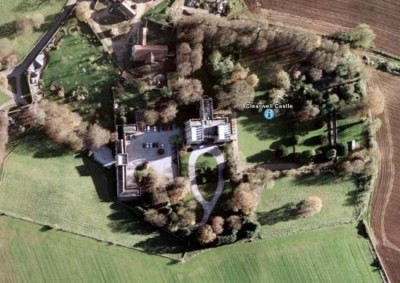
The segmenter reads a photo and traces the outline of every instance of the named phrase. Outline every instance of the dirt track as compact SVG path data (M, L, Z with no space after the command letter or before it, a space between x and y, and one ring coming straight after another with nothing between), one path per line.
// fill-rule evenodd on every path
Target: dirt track
M379 86L386 99L386 107L385 112L381 116L382 122L382 126L377 135L379 146L381 153L381 163L380 174L375 192L373 198L371 213L371 223L376 243L376 247L390 278L391 282L400 282L400 212L400 174L395 175L400 169L400 124L399 120L400 104L399 93L400 95L400 78L388 75L387 73L376 72L371 83Z
M311 26L315 31L328 32L343 29L342 27L349 28L354 27L360 23L367 23L373 28L378 36L376 42L377 46L381 49L396 55L400 55L400 0L294 0L245 0L248 6L255 11L259 11L259 8L268 9L267 14L269 14L272 20L278 21L295 26L310 29ZM284 12L285 13L295 16L293 17L283 14ZM261 7L257 7L257 3L261 4Z

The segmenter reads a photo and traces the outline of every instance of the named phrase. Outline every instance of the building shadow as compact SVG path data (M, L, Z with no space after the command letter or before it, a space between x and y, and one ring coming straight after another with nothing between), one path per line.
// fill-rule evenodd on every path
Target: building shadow
M78 156L82 158L83 165L75 167L81 176L91 176L94 185L98 196L103 202L113 202L116 200L115 177L115 170L111 169L107 169L101 166L96 162L90 158L86 156Z

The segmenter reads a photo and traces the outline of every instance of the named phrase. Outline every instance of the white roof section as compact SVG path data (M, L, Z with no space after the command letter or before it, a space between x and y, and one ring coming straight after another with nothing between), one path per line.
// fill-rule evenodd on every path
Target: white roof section
M192 127L191 130L191 139L192 141L196 141L198 140L197 131L196 127Z

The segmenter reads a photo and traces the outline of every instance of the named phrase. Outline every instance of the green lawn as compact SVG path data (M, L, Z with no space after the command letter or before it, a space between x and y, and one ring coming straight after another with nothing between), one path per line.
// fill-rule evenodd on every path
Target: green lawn
M4 174L0 189L0 210L9 214L43 224L60 227L61 229L130 247L145 250L152 253L160 253L169 254L174 257L179 257L183 244L175 241L167 235L162 235L143 222L124 207L113 202L115 195L114 170L109 171L100 167L91 160L69 152L49 143L43 135L36 132L31 132L17 141L19 144L8 157L4 166Z
M102 46L87 25L79 24L73 19L60 31L61 41L59 48L50 52L50 61L43 75L43 80L45 85L48 90L53 82L60 86L64 87L65 93L65 102L69 103L73 108L77 109L84 119L92 122L96 119L101 119L106 126L113 126L113 102L111 89L114 84L116 76L112 62L102 50ZM85 87L89 94L85 95L84 99L80 99L79 94L78 87ZM80 31L71 34L66 31L71 26L79 27ZM57 97L55 92L47 91L55 98Z
M182 150L179 152L180 170L180 176L187 177L189 176L188 170L189 160L190 152L189 152Z
M5 282L114 282L152 282L156 283L189 282L193 283L216 282L230 282L234 283L255 282L275 283L294 282L348 282L357 283L382 282L379 273L373 265L373 259L366 240L358 236L355 228L348 225L306 233L296 236L260 242L221 247L207 252L186 263L174 263L166 259L122 248L111 246L74 235L53 230L45 231L36 225L6 217L0 217L0 266L0 281Z
M347 223L355 222L356 216L356 212L351 197L352 193L357 189L356 184L351 180L343 180L334 176L328 175L306 177L286 177L277 180L274 189L264 189L262 192L262 197L257 211L258 219L262 225L261 233L266 238L291 234L303 231L315 229ZM309 196L317 196L321 198L323 202L323 207L321 212L309 218L296 218L295 207L300 201L304 200Z
M366 127L364 123L360 120L357 118L350 119L352 118L348 119L339 120L337 121L338 135L338 142L342 143L346 145L349 141L355 140L358 146L366 146L367 141L366 140L367 136L366 131Z
M165 23L166 25L167 21L167 18L166 11L168 7L171 7L174 2L174 0L165 0L153 8L146 12L147 13L143 16L146 18L148 18L158 22Z
M2 11L0 19L0 38L6 37L10 39L17 53L17 56L21 59L29 52L36 42L61 11L67 0L16 0L12 1L6 0L0 0ZM27 15L35 14L36 13L41 13L45 18L45 23L38 32L36 31L30 34L19 35L15 33L14 24L17 17Z
M261 164L287 161L279 159L275 156L274 151L279 145L284 144L288 147L289 153L297 152L300 153L306 150L316 150L322 146L319 142L318 136L323 135L327 136L327 128L326 123L321 128L320 121L316 120L297 124L282 118L277 118L270 120L265 119L262 112L258 112L246 110L241 112L238 119L239 148L248 163L253 164ZM356 140L358 145L365 146L366 142L366 127L359 118L347 118L349 119L338 120L338 142L346 144L353 139ZM293 143L292 139L293 135L298 135L302 138L299 143L293 147Z
M239 150L244 156L247 162L255 164L268 163L276 161L275 156L271 147L273 147L273 143L283 138L291 136L291 132L284 120L280 119L266 120L261 112L259 113L251 111L244 111L240 113L238 120Z
M199 156L196 162L196 171L201 168L210 168L213 170L217 168L217 162L214 156L210 154L204 154ZM216 175L215 183L209 182L205 184L202 184L198 182L199 191L200 191L204 199L209 200L211 200L214 196L217 185L217 177ZM213 174L214 176L217 174Z
M4 103L8 102L11 98L5 94L1 92L0 93L0 105L2 105Z
M228 6L229 4L229 10L228 17L231 18L236 17L245 12L249 9L248 8L244 1L240 0L230 0Z
M216 168L217 164L217 162L214 156L210 154L204 154L199 156L196 162L196 170L200 168L208 167L212 168Z

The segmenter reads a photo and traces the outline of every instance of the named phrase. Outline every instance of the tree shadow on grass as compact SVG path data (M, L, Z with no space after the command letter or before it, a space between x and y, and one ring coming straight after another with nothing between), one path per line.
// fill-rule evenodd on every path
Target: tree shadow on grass
M306 139L303 143L305 144L303 145L310 146L314 146L321 145L320 137L318 136L313 136L313 137Z
M272 150L267 149L261 151L256 154L253 155L246 158L246 161L250 163L266 163L264 164L271 163L275 163L273 162L277 159L274 151Z
M345 131L347 129L359 124L363 123L362 121L359 121L351 123L345 125L337 126L338 133Z
M39 129L33 129L19 137L13 142L17 147L13 150L20 154L32 155L35 158L48 158L64 156L72 153L72 151L65 147L50 142L46 135Z
M364 200L366 196L365 191L365 190L359 188L355 188L355 189L348 192L347 194L347 198L344 205L347 206L359 206L363 205Z
M136 248L142 249L145 251L152 254L181 254L185 251L186 243L175 238L170 235L168 235L164 232L160 231L152 237L138 243L133 246Z
M289 136L293 133L288 127L288 123L284 120L279 118L272 120L268 121L264 118L263 113L259 113L249 110L247 110L242 112L240 116L242 116L239 122L243 127L245 131L255 133L257 137L261 140L274 139L278 139L285 136Z
M330 174L323 174L319 175L306 175L295 178L293 182L297 185L309 186L324 185L332 184L336 182L341 182L343 181L342 177L337 176Z
M299 218L299 214L298 214L300 203L296 204L292 202L284 205L278 208L269 211L257 213L257 219L261 225L273 225L280 222L285 222Z
M173 254L181 254L184 250L186 242L180 240L172 236L161 230L157 229L146 223L138 216L133 213L129 208L117 203L113 203L110 207L114 212L108 216L110 222L108 225L112 230L113 232L122 233L128 233L134 235L145 235L150 237L132 246L141 249L150 254L162 254L166 253Z
M285 145L286 147L290 147L295 145L293 137L285 137L273 142L270 147L272 149L278 149L281 145Z
M112 230L114 232L128 233L132 234L145 235L149 235L155 232L156 229L145 223L140 217L136 215L126 207L120 204L116 203L112 203L110 206L113 212L107 218L111 221L108 225Z

